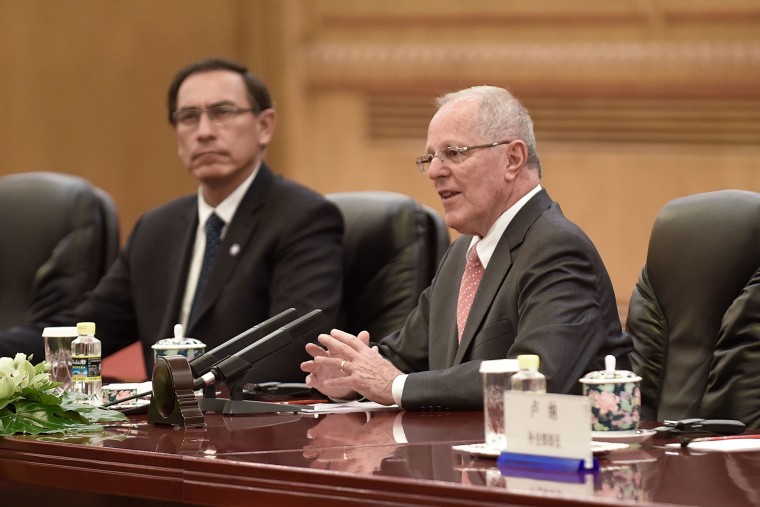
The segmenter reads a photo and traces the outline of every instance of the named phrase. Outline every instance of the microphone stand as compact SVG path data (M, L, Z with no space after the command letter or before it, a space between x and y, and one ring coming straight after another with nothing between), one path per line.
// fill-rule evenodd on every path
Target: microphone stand
M292 321L298 317L298 312L292 307L280 313L234 337L222 344L194 359L189 364L195 379L209 372L214 365L272 333L282 326ZM222 412L227 401L226 399L216 398L216 391L214 383L208 385L204 384L203 389L203 396L200 400L200 411Z
M256 401L245 399L242 386L244 374L257 362L262 360L274 353L289 346L304 336L317 332L325 320L322 310L315 310L305 315L300 317L248 346L211 366L208 372L196 378L194 382L194 389L206 389L213 386L218 381L225 381L230 391L230 399L213 398L214 402L205 402L206 410L213 410L228 415L280 412L299 412L308 406ZM223 401L223 405L219 411L219 406Z

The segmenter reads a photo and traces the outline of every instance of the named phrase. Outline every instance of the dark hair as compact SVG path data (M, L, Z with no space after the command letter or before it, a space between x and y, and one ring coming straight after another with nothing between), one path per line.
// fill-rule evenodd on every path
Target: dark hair
M174 77L168 91L168 118L170 123L174 125L173 113L176 111L178 90L185 79L194 74L219 70L230 71L238 74L242 77L246 87L249 100L255 114L273 107L272 99L264 83L258 77L254 75L243 65L233 61L221 58L209 58L192 63L181 69Z

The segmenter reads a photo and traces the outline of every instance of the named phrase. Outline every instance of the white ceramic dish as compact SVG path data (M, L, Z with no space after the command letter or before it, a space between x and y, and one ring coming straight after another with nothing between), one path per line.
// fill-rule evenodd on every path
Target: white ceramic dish
M110 403L142 393L149 393L152 388L152 382L148 381L139 383L116 383L108 384L103 386L103 403ZM129 406L134 406L149 403L150 397L150 393L144 397L133 399L112 406L118 409Z
M639 430L623 431L592 431L592 438L594 441L607 442L615 442L633 444L642 443L650 439L657 433L655 430L645 429L637 429Z
M149 399L147 400L140 400L137 404L124 406L123 404L119 404L108 407L109 409L116 410L128 415L131 414L142 414L147 413L150 405Z

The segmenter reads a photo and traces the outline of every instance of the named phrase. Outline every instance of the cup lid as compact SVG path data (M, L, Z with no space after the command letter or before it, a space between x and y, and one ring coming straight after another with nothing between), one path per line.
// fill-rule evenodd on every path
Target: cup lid
M171 349L186 349L205 348L206 344L197 339L183 336L183 326L180 324L175 324L174 329L174 337L161 339L152 345L152 349L162 350Z
M498 360L483 360L480 365L480 373L512 373L520 371L518 360L514 359L500 359Z
M640 376L631 371L615 369L616 363L616 357L608 354L605 358L605 370L595 371L587 373L584 377L579 380L581 383L596 384L629 382L637 382L643 380Z
M153 349L161 350L168 349L186 349L205 348L206 344L194 338L186 337L176 337L170 338L161 339L152 346Z
M43 329L42 336L45 337L78 337L77 328L74 326L66 326L64 327L46 327Z

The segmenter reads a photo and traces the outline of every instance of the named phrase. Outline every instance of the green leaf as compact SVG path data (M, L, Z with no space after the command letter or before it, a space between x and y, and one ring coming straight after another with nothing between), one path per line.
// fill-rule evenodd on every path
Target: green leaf
M0 410L0 436L7 436L19 433L31 434L97 432L103 431L103 426L97 423L104 422L112 422L128 420L126 416L120 412L97 407L69 405L70 409L56 404L51 405L25 400L20 400Z
M25 399L47 405L60 405L62 401L60 397L49 392L35 388L28 387L22 389L20 394Z
M62 431L73 425L84 426L88 421L75 411L64 410L58 405L45 405L35 402L23 400L18 400L11 406L7 406L0 414L0 435L6 436L16 433L26 433L35 434Z

